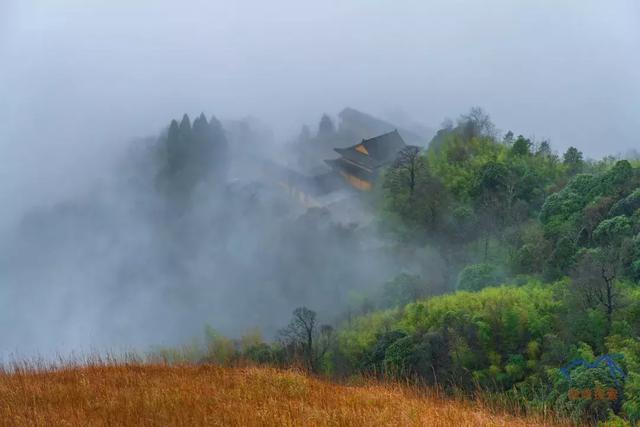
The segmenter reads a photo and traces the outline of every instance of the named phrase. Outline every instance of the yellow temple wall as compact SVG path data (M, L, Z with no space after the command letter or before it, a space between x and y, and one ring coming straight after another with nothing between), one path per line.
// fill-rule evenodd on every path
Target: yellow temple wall
M359 190L364 191L372 191L372 185L370 182L357 177L346 173L341 171L340 174L348 181L350 185Z

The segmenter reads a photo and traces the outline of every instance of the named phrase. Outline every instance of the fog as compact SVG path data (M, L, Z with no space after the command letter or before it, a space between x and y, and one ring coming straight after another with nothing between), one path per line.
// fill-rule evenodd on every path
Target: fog
M633 0L608 2L586 1L335 1L313 2L285 1L159 1L3 0L0 4L0 198L0 311L0 351L33 353L108 346L144 346L187 339L207 322L231 335L255 325L271 334L297 304L315 302L327 316L338 314L331 302L348 294L336 277L358 290L410 266L376 250L385 243L359 240L356 261L346 260L355 250L327 237L319 248L312 240L326 234L322 220L309 233L287 234L303 212L290 210L283 216L272 209L280 200L269 197L246 216L246 200L201 191L191 212L177 223L159 219L147 144L165 131L170 119L204 112L225 121L253 116L265 124L255 150L282 164L287 164L287 144L305 123L315 128L322 113L336 114L347 105L394 122L412 122L435 128L447 117L455 118L475 104L485 108L499 128L550 141L560 151L573 144L592 157L624 152L639 144L634 125L640 121L640 54L640 5ZM325 264L342 266L317 280L318 286L301 293L288 287L294 280L305 281L302 271L282 260L305 237L304 249L332 254ZM229 178L241 178L256 165L236 157L236 170ZM221 235L220 223L211 225L211 214L229 225L222 243L210 243ZM277 248L265 258L266 241ZM175 292L181 282L189 292ZM314 274L327 269L316 264Z

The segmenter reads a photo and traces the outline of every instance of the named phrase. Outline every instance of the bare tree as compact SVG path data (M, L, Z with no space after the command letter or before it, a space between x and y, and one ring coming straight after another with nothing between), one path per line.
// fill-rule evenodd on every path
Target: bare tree
M479 107L473 107L468 114L462 115L458 121L458 125L463 131L464 135L467 140L471 140L473 138L483 136L495 137L496 133L495 127L491 120L490 116Z
M407 187L411 196L414 192L417 184L419 169L422 164L422 160L420 156L420 148L415 146L407 146L399 152L392 166L391 173L392 179L398 182L395 183Z
M306 368L312 371L317 371L319 363L331 346L333 338L333 328L328 325L320 325L318 328L316 312L303 306L295 309L293 312L293 316L288 326L279 332L280 338L284 345L292 350L294 357L301 357Z
M584 308L603 308L607 321L607 326L610 331L614 311L620 307L620 293L615 282L619 268L618 262L609 254L605 251L597 250L587 251L581 255L572 272L571 277L571 283L572 291L582 303Z

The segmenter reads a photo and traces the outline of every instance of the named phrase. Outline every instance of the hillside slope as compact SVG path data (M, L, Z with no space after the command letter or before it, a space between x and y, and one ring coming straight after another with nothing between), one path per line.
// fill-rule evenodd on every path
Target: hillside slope
M433 397L420 397L399 386L383 385L348 386L338 385L308 377L300 373L263 368L222 368L210 365L165 366L161 365L121 365L58 369L54 371L1 373L0 379L0 425L186 425L230 425L235 426L270 425L323 425L358 426L362 425L497 426L532 426L544 423L493 414L471 405Z

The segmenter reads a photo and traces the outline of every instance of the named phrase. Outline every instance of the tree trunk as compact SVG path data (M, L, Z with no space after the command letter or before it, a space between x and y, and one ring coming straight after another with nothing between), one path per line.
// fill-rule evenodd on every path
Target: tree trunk
M484 263L487 263L488 259L489 238L489 234L488 232L485 234L484 249Z

